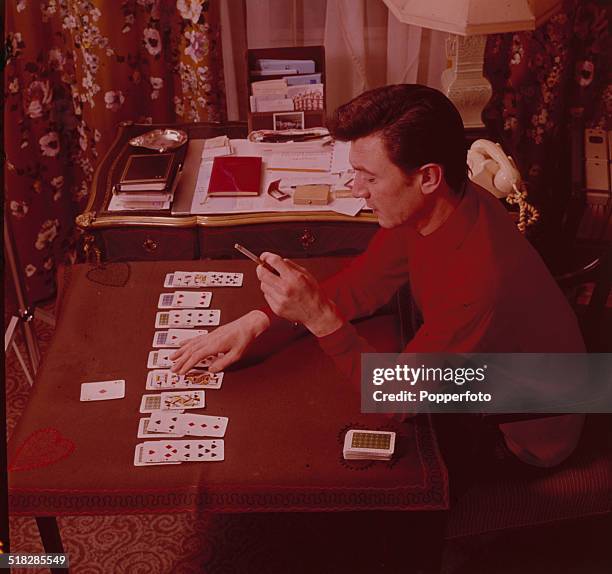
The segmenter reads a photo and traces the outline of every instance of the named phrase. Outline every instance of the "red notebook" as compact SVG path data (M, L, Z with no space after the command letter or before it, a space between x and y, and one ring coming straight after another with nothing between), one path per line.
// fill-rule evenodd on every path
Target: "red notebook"
M214 158L211 176L208 188L208 196L254 196L259 195L260 191L262 170L262 158L255 156L222 156Z

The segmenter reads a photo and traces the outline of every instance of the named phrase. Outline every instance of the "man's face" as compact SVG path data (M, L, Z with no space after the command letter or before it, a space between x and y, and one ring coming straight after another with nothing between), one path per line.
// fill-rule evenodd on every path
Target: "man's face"
M388 157L383 141L378 135L371 135L352 141L349 160L356 172L353 187L353 197L364 198L367 204L378 218L379 225L384 228L391 228L415 219L423 209L425 202L425 198L418 184L418 177L409 179Z

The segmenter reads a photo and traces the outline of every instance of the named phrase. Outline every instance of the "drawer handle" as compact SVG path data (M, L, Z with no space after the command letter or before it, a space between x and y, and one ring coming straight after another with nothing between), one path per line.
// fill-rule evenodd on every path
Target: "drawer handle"
M312 232L309 228L305 228L300 238L301 245L304 250L308 250L314 243L316 239Z
M147 252L151 253L155 251L158 247L158 243L152 239L148 238L143 242L143 247Z

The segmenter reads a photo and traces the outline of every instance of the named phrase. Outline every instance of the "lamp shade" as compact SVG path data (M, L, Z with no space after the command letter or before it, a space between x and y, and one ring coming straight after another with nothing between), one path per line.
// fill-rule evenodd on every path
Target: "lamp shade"
M561 0L383 0L389 9L400 22L426 28L443 31L463 36L481 34L502 33L534 29L556 12L562 4Z

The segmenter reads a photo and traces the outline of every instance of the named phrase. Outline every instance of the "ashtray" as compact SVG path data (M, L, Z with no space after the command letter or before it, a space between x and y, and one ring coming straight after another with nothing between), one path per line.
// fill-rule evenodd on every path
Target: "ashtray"
M129 144L135 147L140 147L155 150L161 153L171 149L175 149L181 146L188 141L188 136L185 131L177 129L154 129L133 138L129 140Z

